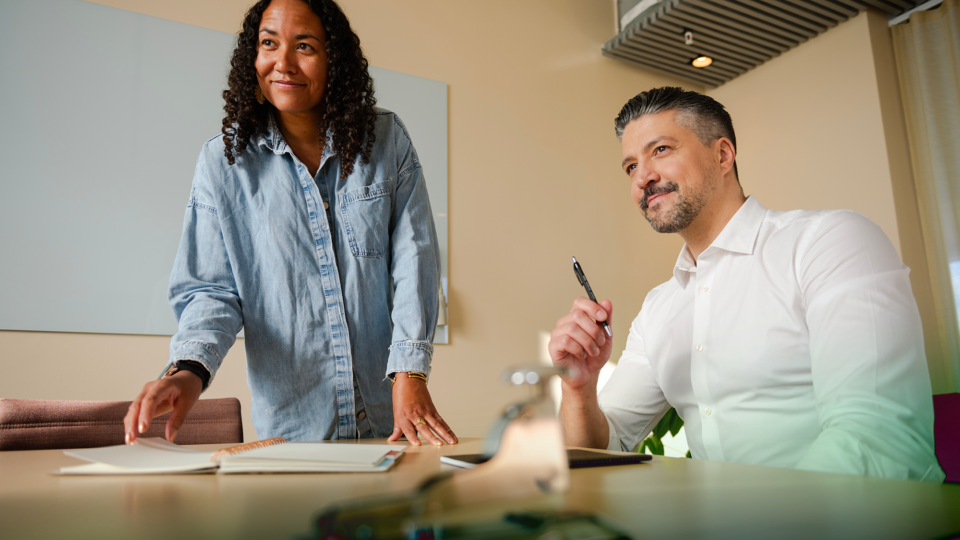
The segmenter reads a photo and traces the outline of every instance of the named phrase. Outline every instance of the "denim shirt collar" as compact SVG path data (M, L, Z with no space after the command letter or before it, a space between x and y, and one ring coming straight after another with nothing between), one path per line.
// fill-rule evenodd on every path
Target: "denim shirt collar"
M257 134L257 144L262 147L264 146L275 154L280 155L290 150L286 144L275 120L273 113L271 111L267 116L267 125L266 130Z
M289 147L285 141L277 123L273 112L271 111L267 116L267 126L266 130L257 134L256 139L257 146L265 147L277 155L281 155L285 153L293 154ZM332 142L333 131L328 128L326 136L326 142L324 146L324 152L321 159L321 163L334 153Z

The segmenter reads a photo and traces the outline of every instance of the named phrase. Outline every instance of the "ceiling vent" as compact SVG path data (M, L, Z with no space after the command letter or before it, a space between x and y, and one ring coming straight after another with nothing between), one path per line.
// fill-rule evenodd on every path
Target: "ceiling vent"
M602 46L603 54L643 68L678 77L708 88L714 88L814 37L870 8L878 9L892 18L911 10L923 1L896 0L643 0L634 4L625 16L631 19L614 38ZM618 7L625 1L619 0Z

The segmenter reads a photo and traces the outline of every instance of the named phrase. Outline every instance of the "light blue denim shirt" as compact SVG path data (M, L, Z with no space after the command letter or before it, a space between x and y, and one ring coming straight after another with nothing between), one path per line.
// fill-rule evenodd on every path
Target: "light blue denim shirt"
M432 341L438 313L439 251L428 195L416 152L401 120L390 111L378 110L376 141L368 164L355 163L353 173L341 181L341 163L328 141L315 179L289 148L272 118L266 133L254 137L233 166L226 163L222 135L206 142L199 157L170 284L169 299L180 327L171 340L169 364L188 359L205 365L213 378L242 326L244 330L253 423L260 439L282 436L294 441L389 436L393 428L392 393L387 373L415 371L429 373L433 350Z

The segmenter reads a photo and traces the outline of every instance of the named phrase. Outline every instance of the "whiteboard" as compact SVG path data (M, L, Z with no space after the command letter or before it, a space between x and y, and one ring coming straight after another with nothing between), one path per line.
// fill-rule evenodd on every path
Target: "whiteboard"
M166 299L168 279L176 252L197 157L203 143L220 132L226 76L236 36L77 0L1 0L0 15L0 176L0 329L13 330L173 335L178 327ZM404 121L416 146L424 170L441 245L442 279L447 282L447 89L445 83L371 67L379 106L395 111ZM440 329L436 341L445 342L446 330Z

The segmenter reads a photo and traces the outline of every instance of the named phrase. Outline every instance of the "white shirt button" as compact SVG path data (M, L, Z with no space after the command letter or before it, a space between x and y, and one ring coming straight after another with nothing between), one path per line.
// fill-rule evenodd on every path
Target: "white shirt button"
M702 352L704 348L703 345L698 345L696 348L697 352Z
M324 202L323 205L325 210L329 208L329 204L326 202Z
M706 416L710 416L712 413L712 409L708 407L706 408L704 408L704 413Z
M706 292L710 289L706 286L702 286L700 289L701 292Z

